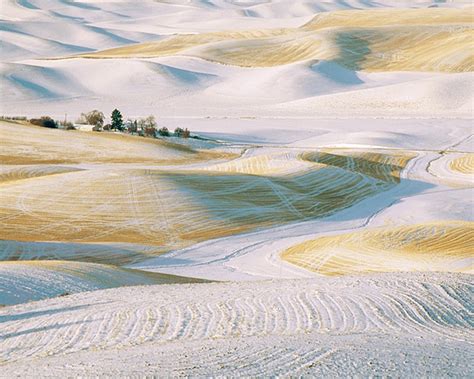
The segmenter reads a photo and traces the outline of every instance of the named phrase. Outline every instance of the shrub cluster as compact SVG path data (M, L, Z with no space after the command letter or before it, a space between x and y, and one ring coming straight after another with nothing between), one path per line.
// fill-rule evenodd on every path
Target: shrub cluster
M29 120L31 124L43 127L50 128L57 128L58 126L57 124L51 117L47 116L42 116L41 118L37 119L34 118Z
M0 116L0 120L18 121L27 121L27 117L25 116Z
M190 131L186 128L187 129L183 129L179 127L177 127L174 131L174 136L181 138L189 138L190 136Z
M165 137L169 137L170 135L170 133L167 127L163 127L159 129L158 132L159 135Z

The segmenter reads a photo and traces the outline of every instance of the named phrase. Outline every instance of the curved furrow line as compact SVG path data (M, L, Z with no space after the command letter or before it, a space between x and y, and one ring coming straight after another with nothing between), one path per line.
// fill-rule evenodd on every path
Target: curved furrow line
M252 335L252 333L259 330L258 324L256 320L257 314L255 310L255 306L254 299L250 298L243 298L240 302L240 306L242 310L241 316L240 331L242 335Z
M402 299L395 299L390 297L389 301L392 306L394 313L394 318L397 322L402 331L412 331L416 332L425 330L426 326L425 321L419 311L418 306L411 301L407 301Z
M341 317L341 322L340 329L344 330L345 331L351 331L352 327L349 325L353 324L353 320L351 318L352 313L347 314L344 310L345 307L346 309L346 299L341 298L338 296L334 296L333 298L329 298L330 300L334 305L334 309L336 314Z
M285 318L287 321L286 332L291 334L292 330L299 331L301 330L301 318L296 303L297 303L295 295L290 296L286 297L285 302L283 302L287 304L285 309L287 314Z
M222 328L225 336L226 335L232 335L234 334L236 325L235 320L236 309L235 308L235 300L233 297L232 299L228 299L224 301L223 308L224 312L223 317L223 323Z
M134 344L139 342L143 337L143 332L146 328L147 317L145 311L147 310L142 308L143 309L138 309L133 312L130 318L129 325L123 330L124 340L124 344Z
M197 325L193 334L193 338L202 339L200 338L205 338L208 336L209 326L211 323L211 319L213 316L213 311L209 312L209 308L205 305L200 305L196 309Z
M217 331L217 337L222 337L227 335L231 327L230 320L231 319L230 314L230 309L231 309L228 304L229 299L226 301L221 301L218 303L218 307L220 312L219 320L216 331Z
M296 329L299 333L309 329L310 320L306 318L307 312L304 302L301 298L302 293L298 293L294 295L294 300L290 301L295 317Z
M152 340L153 333L153 329L156 324L156 318L157 320L155 309L153 308L147 308L143 310L144 317L143 328L142 326L140 337L137 344L139 344L147 342Z
M217 338L222 337L226 335L225 324L226 324L225 317L226 319L225 307L225 303L222 301L220 301L215 304L216 309L217 307L218 314L218 318L216 318L216 324L215 322L216 327L213 334L210 335L214 337L215 338Z
M108 332L102 337L104 341L106 341L108 347L116 346L120 344L121 340L121 332L124 327L126 315L124 314L128 311L125 309L122 311L117 312L111 309L111 313L110 317L114 319L113 320L112 326Z
M186 312L186 308L184 308L178 304L171 306L168 332L166 335L167 340L174 340L179 336L181 331L187 327L184 322L185 318L184 313Z
M391 307L394 314L388 317L396 318L403 331L410 331L410 329L419 330L426 328L427 320L429 323L429 315L416 299L410 294L407 295L403 294L399 294L397 298L390 294L382 294L387 300L387 305Z
M322 298L322 292L318 291L311 293L312 298L310 300L311 303L313 303L313 308L317 310L316 314L318 319L318 330L325 331L330 330L331 324L331 317L330 312L328 308L325 304Z
M354 295L354 296L346 300L346 309L352 314L353 324L353 330L357 332L361 333L373 328L373 324L371 319L368 316L365 309L362 305L364 300L358 295Z
M354 331L360 332L357 327L357 319L352 309L354 308L354 303L348 298L344 299L340 297L336 297L334 300L339 308L341 313L343 317L343 329L348 332L356 332Z
M271 299L277 303L274 305L275 317L275 332L283 334L288 334L291 327L289 316L288 305L283 302L281 295L279 295L275 299Z
M124 330L129 330L133 327L130 322L131 314L134 310L127 308L122 311L118 311L114 309L113 312L116 316L116 323L114 324L114 328L110 330L109 335L104 338L110 339L110 346L115 346L120 347L124 345L124 339L127 336L124 334Z
M363 302L366 308L367 319L370 320L373 326L374 330L388 330L391 332L399 332L404 330L404 329L398 318L393 318L393 309L388 315L386 310L383 306L386 300L385 296L373 294L370 298L364 298Z
M110 330L109 334L105 338L110 341L110 346L116 346L120 347L123 346L124 339L125 333L124 335L124 330L130 330L133 326L130 322L131 313L134 311L128 307L123 310L118 311L114 309L113 312L116 321L114 324L114 328Z
M75 350L81 350L83 341L87 341L85 346L89 347L90 336L89 336L92 331L88 326L89 323L98 320L95 314L88 313L79 320L75 320L72 318L67 318L61 322L60 327L55 329L53 325L53 331L44 337L44 339L39 342L43 346L42 355L44 356L60 354L67 351L67 345L71 346ZM30 356L32 357L36 355L36 352L31 351ZM66 339L68 335L72 335L71 339L72 341Z
M344 320L344 315L340 314L339 311L340 309L337 304L331 296L328 296L328 292L323 292L320 296L323 306L327 310L328 316L328 325L325 327L330 330L340 330Z
M170 317L168 308L164 306L160 306L153 309L153 317L150 321L152 325L151 330L148 336L148 341L150 341L162 338L165 339L164 335L169 329L169 321Z
M439 285L434 285L422 283L421 286L434 295L437 294L436 298L438 300L436 312L437 317L441 318L442 322L447 326L460 326L464 325L466 321L470 320L474 324L473 318L474 314L472 307L472 304L462 304L458 301L455 302L453 298ZM465 313L461 313L451 314L451 310L454 304L460 305L468 311ZM466 294L465 298L469 298L471 296ZM447 295L450 297L447 298L443 295ZM469 316L467 313L471 313ZM471 310L468 308L471 307ZM470 294L474 293L474 291Z
M266 303L263 299L265 297L257 297L253 300L257 303L257 312L259 316L258 320L262 320L262 326L258 334L263 334L267 331L272 334L278 332L278 324L277 313L275 305L271 303L267 308Z
M433 332L435 331L441 335L449 334L449 329L454 327L463 328L463 324L459 324L459 320L455 314L447 315L443 312L445 309L442 305L441 301L436 301L436 310L434 310L430 304L426 302L415 294L409 295L401 295L401 301L405 300L403 306L414 311L412 312L418 316L417 324L424 328L427 328Z
M209 313L204 313L206 310L206 306L199 304L201 305L192 306L191 308L192 316L191 320L195 320L194 327L190 328L187 335L188 338L205 338L206 334L205 333L207 329L207 325L209 322Z
M86 348L92 346L92 341L96 332L92 329L87 327L87 325L90 321L90 319L94 321L103 321L98 314L89 314L81 320L74 320L71 318L69 322L71 325L66 328L65 335L61 335L61 339L57 339L53 336L50 341L53 346L49 348L48 354L52 354L54 355L63 353L81 346L83 343ZM79 327L74 327L77 322L80 323ZM68 341L64 345L63 341ZM64 322L67 326L68 321Z
M300 318L301 322L301 328L300 326L301 331L307 331L313 329L314 317L314 310L311 305L308 301L305 293L299 293L295 296L296 302L295 300L296 311Z
M465 296L456 292L461 290L457 288L452 288L448 286L442 284L438 286L442 289L442 290L456 305L461 307L462 309L466 309L470 314L474 314L474 305L471 299L474 292L474 286L470 286L470 290L467 290ZM464 316L463 312L458 314L462 316L463 321L469 322L473 328L474 326L474 317L468 316ZM469 283L467 286L469 287Z
M179 324L179 329L173 337L175 339L188 339L195 338L195 334L196 324L201 321L195 317L195 310L196 304L190 304L185 306L184 306L180 313L180 318L175 321L178 326Z
M211 304L207 303L203 306L205 307L202 313L203 315L206 319L204 323L204 328L202 332L203 337L207 336L212 338L213 337L212 333L216 330L216 326L217 320L216 311L215 307L210 306L210 305Z
M238 297L234 300L229 302L228 304L230 308L230 316L229 320L230 330L230 335L235 336L240 336L241 332L240 328L245 319L243 314L241 305L243 301L241 297Z

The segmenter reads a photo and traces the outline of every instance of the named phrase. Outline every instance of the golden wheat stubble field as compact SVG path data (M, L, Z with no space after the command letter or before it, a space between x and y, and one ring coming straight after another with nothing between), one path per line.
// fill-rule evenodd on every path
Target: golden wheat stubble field
M438 271L474 273L474 268L472 262L472 253L474 249L474 222L447 221L392 227L382 227L328 236L324 236L298 244L287 249L282 253L281 257L289 262L321 274L330 276L337 275L365 274L379 272L418 271Z
M473 175L474 173L474 153L469 153L471 154L464 154L454 159L450 162L450 168L456 172L463 173L461 174Z
M282 65L307 60L324 60L333 61L352 70L372 72L403 71L447 72L468 72L474 70L474 35L472 9L404 9L336 11L318 14L309 22L297 28L287 28L243 31L230 31L196 34L180 34L155 42L149 42L79 55L81 57L94 59L107 58L128 58L133 57L148 58L175 55L194 56L215 62L244 67L265 67Z
M118 254L107 257L80 255L65 258L123 265L150 256L185 247L201 241L283 224L327 216L398 184L401 171L414 154L397 151L372 151L362 152L345 149L336 151L278 151L247 157L216 150L200 151L163 141L117 134L53 130L33 126L1 122L2 150L9 158L0 167L0 219L2 223L1 239L10 241L97 244L119 243L145 245L146 254L138 254L131 249L129 255ZM20 259L13 251L7 259Z

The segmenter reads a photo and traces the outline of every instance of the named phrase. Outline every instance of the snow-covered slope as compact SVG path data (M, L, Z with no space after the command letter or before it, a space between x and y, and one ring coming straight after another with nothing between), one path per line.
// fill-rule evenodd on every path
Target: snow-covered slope
M225 1L165 2L142 1L138 8L131 2L71 2L34 0L26 2L9 1L2 5L2 47L0 77L2 96L0 114L39 116L45 112L58 118L67 113L74 117L89 109L100 108L108 114L117 106L131 116L154 114L158 116L276 116L337 117L353 114L364 116L432 116L467 117L472 114L472 77L468 72L472 70L472 23L469 4L461 1L440 4L450 9L427 8L431 2L414 2L328 1L229 2ZM391 9L379 10L384 5L388 7L413 7L419 9L405 10ZM54 57L77 57L72 59L43 60ZM441 74L458 71L458 75Z
M34 261L0 261L0 304L3 306L39 300L52 297L63 296L74 293L109 288L126 286L196 282L197 280L175 276L120 268L107 265L80 262L54 261L49 260L43 261L38 260Z
M463 275L412 274L399 273L361 278L323 279L237 283L191 284L132 287L85 293L0 309L2 375L39 376L129 376L138 374L183 375L255 375L259 376L312 374L339 376L407 373L411 376L472 376L472 367L460 358L472 349L473 339L471 306L473 299L472 276Z

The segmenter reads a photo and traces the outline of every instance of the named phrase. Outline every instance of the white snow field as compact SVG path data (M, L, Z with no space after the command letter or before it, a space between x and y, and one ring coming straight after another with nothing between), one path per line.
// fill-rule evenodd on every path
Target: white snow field
M349 277L345 278L255 282L169 285L124 288L91 292L0 309L2 375L7 377L70 376L142 376L146 375L181 376L227 375L231 376L314 375L324 376L395 375L442 377L446 376L469 377L473 371L468 359L474 340L472 328L473 285L470 275L399 274L381 274L367 278Z
M140 7L133 1L53 1L37 0L22 1L4 0L0 12L2 31L2 60L0 79L2 98L0 114L33 116L42 114L46 109L51 116L62 117L67 113L73 118L88 109L100 108L108 114L117 106L131 116L154 114L159 117L193 116L198 117L352 117L356 116L429 117L437 116L468 117L472 111L472 34L472 5L470 1L295 1L291 0L259 1L140 1Z
M0 4L0 115L75 119L83 112L98 109L108 115L117 107L126 119L155 115L159 126L188 128L203 139L149 138L116 133L41 128L26 121L0 120L0 378L85 377L267 376L368 377L474 377L474 305L474 8L471 1L319 0L3 0Z
M3 304L8 305L51 297L62 296L77 292L90 291L100 289L135 285L181 283L192 282L196 280L163 274L158 274L141 271L120 268L113 266L91 263L48 260L38 261L10 261L0 262L0 291Z

